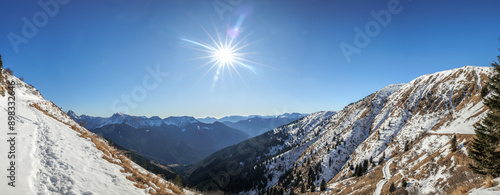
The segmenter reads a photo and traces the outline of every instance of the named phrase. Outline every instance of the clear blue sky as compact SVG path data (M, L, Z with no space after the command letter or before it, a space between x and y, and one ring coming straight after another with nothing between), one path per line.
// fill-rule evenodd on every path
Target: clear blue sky
M57 2L58 10L51 4L46 12L35 0L3 0L0 7L0 50L5 66L13 69L15 73L40 90L47 100L53 101L65 110L71 109L80 114L107 116L116 111L126 111L130 114L162 117L188 115L197 117L260 114L280 114L284 112L297 112L308 113L325 110L339 110L349 103L360 99L390 84L407 82L421 75L468 65L488 66L498 54L500 31L500 1L461 1L401 0L386 26L379 25L379 33L372 25L370 42L351 55L351 63L347 61L339 45L344 42L355 47L355 26L365 31L365 26L377 21L370 13L388 9L389 0L366 1L288 0L107 0L64 0L41 0L50 3ZM251 64L255 72L237 66L241 79L233 72L233 79L227 73L214 85L213 80L216 70L200 66L211 59L198 59L204 55L199 48L181 39L207 42L211 41L202 28L213 34L217 31L225 36L228 28L234 27L242 14L241 32L236 41L248 35L243 44L254 43L240 51L250 53L244 57L260 64ZM161 71L170 73L159 82L149 75L147 68L156 69L157 65ZM135 106L125 105L121 97L135 92L140 95L132 102ZM28 27L23 17L37 28L37 33ZM146 86L142 83L146 77Z

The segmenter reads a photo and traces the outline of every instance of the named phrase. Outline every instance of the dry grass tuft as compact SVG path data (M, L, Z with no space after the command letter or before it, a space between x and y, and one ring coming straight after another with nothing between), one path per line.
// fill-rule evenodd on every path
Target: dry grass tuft
M348 185L348 187L340 189L335 189L339 191L332 191L332 193L337 194L369 194L375 190L376 188L376 184L382 179L383 175L381 166L378 167L370 171L366 174L362 176L358 177L353 177L347 180L351 180L352 185Z
M466 177L462 174L458 174L458 178L459 176L463 182L458 185L450 194L454 195L458 195L467 194L471 189L476 188L482 188L480 187L488 188L493 187L498 185L498 182L497 182L493 180L494 178L490 176L486 177L482 176L478 176L474 178Z
M498 185L498 182L493 180L494 178L490 176L489 175L486 179L485 183L486 183L484 187L486 188L490 188Z
M460 195L467 194L467 193L471 188L472 190L472 187L466 186L459 186L455 189L456 190L452 192L451 195Z

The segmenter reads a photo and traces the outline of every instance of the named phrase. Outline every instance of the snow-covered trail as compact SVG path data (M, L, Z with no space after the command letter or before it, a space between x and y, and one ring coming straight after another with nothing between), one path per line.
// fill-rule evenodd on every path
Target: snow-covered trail
M40 112L38 112L36 117L38 118L37 135L33 141L37 142L33 161L35 165L36 177L32 178L34 184L39 184L35 188L38 193L49 194L99 194L104 192L113 194L144 194L145 192L138 188L134 187L133 182L125 178L125 174L120 172L121 167L108 162L102 158L103 153L96 148L92 142L82 138L68 126L57 121L47 116Z
M385 183L389 180L391 176L389 167L394 159L392 157L391 159L387 161L383 168L383 179L377 183L376 189L373 194L376 195L380 195L380 194Z
M390 171L390 166L394 159L393 158L389 160L383 168L383 173L384 177L386 180L390 179L391 176Z
M15 187L7 186L8 178L4 176L8 173L6 170L11 160L7 158L8 147L9 143L4 141L0 148L0 166L3 170L0 179L0 194L14 194L18 195L31 194L132 194L146 194L145 190L135 187L133 182L125 178L127 174L121 172L122 167L111 163L102 158L103 153L95 147L94 143L81 137L67 125L49 116L29 105L36 102L44 103L43 97L34 95L18 87L16 91L15 126L17 134L15 138L15 174ZM0 124L7 125L7 108L8 96L0 96ZM6 140L11 139L5 128L1 128L0 140Z
M0 156L0 165L2 168L2 175L0 178L0 190L1 194L37 194L35 186L38 181L34 179L36 176L35 170L37 169L35 156L37 145L37 136L38 130L37 126L38 122L34 114L33 108L28 106L27 101L21 101L22 97L19 95L16 99L15 129L17 134L16 136L7 135L7 120L8 116L7 107L8 95L4 96L0 96L0 123L2 126L0 134L0 140L2 140L0 148L0 152L3 156ZM11 168L7 166L12 162L15 163L15 187L8 186L7 183L11 181L5 176L9 173L4 169ZM16 140L14 150L16 158L8 159L6 154L9 152L9 144L4 141L12 138Z

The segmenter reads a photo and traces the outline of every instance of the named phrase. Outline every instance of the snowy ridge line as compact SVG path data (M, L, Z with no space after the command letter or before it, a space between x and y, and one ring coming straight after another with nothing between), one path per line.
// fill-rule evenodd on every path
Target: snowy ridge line
M14 188L6 188L4 185L0 186L0 192L8 194L124 194L194 194L192 192L178 187L160 177L150 173L130 160L121 152L115 148L110 146L107 141L83 128L73 120L57 106L53 102L45 100L39 91L0 68L0 92L4 91L7 80L15 82L16 104L16 126L20 133L18 138L23 145L17 145L20 154L16 157L16 166L19 170L19 185ZM8 98L4 94L0 98L0 109L4 110ZM0 122L7 118L5 112L0 112ZM0 147L0 152L4 153L6 147ZM0 139L5 139L5 134L1 133Z
M18 137L19 143L16 148L18 154L16 158L17 180L19 185L14 188L9 188L4 185L0 186L1 194L87 194L112 190L117 193L144 194L144 192L133 186L132 182L126 179L123 174L119 172L118 167L107 162L100 157L96 158L100 153L91 143L79 138L75 132L68 129L68 126L30 106L30 101L44 101L40 93L30 85L26 84L0 68L1 74L0 88L4 90L7 80L15 82L16 104L16 128L19 132ZM5 108L8 101L7 97L0 95L0 108ZM0 123L6 122L6 112L0 112ZM0 139L4 140L6 135L2 132ZM5 147L0 147L1 154L5 152ZM111 175L116 177L114 181L109 180ZM5 182L3 176L0 181Z
M28 105L35 108L38 110L48 116L58 121L59 122L71 127L74 130L80 133L84 133L85 129L77 124L75 121L74 124L71 124L70 121L63 121L59 118L55 117L54 115L50 113L52 111L43 109L40 105L40 102L36 103L31 103ZM53 105L54 105L53 102L48 102ZM58 110L63 113L59 108L57 107ZM52 107L54 106L50 106L48 107Z

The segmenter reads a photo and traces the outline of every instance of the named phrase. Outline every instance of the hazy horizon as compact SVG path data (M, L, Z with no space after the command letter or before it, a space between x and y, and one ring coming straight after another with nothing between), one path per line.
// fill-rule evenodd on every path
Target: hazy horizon
M312 113L308 113L288 112L279 114L269 115L260 115L256 114L244 115L227 115L220 117L206 116L202 117L198 117L186 115L176 115L166 116L148 115L138 115L122 113L121 112L113 113L110 115L103 115L105 116L99 115L90 115L83 113L77 113L76 111L69 109L71 110L64 110L67 114L69 111L73 111L77 116L85 115L93 117L104 117L102 118L110 117L115 114L124 114L132 116L136 116L145 117L149 118L154 117L166 118L171 117L192 117L196 119L215 118L218 120L219 120L225 117L239 116L244 117L259 116L266 117L273 116L277 116L285 114L289 114L296 113L301 114L305 114L307 115ZM316 112L320 112L322 111L318 111Z

